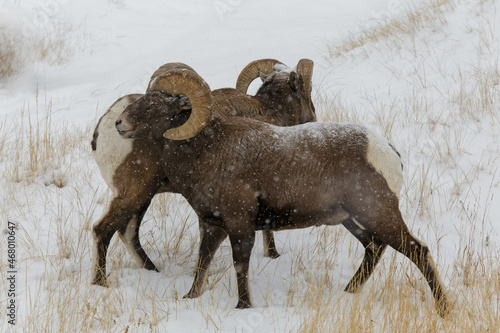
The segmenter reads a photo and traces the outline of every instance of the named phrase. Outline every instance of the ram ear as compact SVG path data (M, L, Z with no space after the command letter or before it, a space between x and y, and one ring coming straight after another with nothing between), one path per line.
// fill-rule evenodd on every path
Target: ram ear
M180 110L184 111L186 110L190 110L192 109L192 105L191 102L188 97L184 95L179 95L181 96L176 97L176 102Z
M314 63L312 60L308 59L301 59L297 65L297 74L303 79L304 89L306 95L306 99L309 104L311 107L311 109L314 109L313 102L312 104L311 97L311 92L312 88L311 81L313 73Z
M299 83L299 78L298 74L292 71L293 72L290 72L289 78L288 82L291 88L295 91L296 91L299 89L300 81Z

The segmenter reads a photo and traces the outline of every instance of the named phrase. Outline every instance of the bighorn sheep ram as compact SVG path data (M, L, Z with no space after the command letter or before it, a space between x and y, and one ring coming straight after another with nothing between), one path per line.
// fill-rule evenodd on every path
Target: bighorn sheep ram
M202 292L207 270L213 256L223 239L229 234L237 280L238 292L237 308L246 308L252 306L248 285L249 261L256 230L276 230L301 228L318 225L346 224L366 248L364 262L348 285L348 291L357 291L370 275L388 245L408 257L419 269L427 281L435 299L438 313L443 317L449 309L445 290L427 246L410 232L403 220L399 207L399 195L403 181L400 157L392 145L383 138L361 125L341 123L310 123L287 127L279 127L249 118L235 117L223 119L211 113L212 98L210 87L195 71L174 69L158 74L152 82L148 93L127 107L116 122L117 131L125 138L145 138L158 144L162 165L171 186L185 197L198 216L205 234L201 241L198 265L193 285L185 297L194 298ZM189 102L193 105L190 114L183 112L182 106ZM171 93L175 97L165 97L164 92Z
M158 193L173 191L160 164L158 150L152 147L152 143L146 140L124 140L118 134L115 127L116 120L126 106L141 98L142 94L126 95L116 101L101 118L95 130L92 142L93 154L105 181L112 190L114 196L107 211L94 226L93 231L95 245L93 280L94 284L106 286L106 256L109 243L116 230L139 267L157 271L156 267L142 248L138 234L142 219L154 195ZM220 117L239 116L251 117L282 126L293 125L316 120L314 109L310 96L313 62L305 58L298 62L296 73L278 61L271 59L262 59L250 63L242 71L237 80L236 89L220 89L212 92L212 111ZM272 232L267 230L264 234L264 255L274 258L278 257ZM264 82L255 96L247 96L246 92L251 82L260 75ZM165 71L179 67L192 70L189 66L178 63L170 63L159 68L152 78Z

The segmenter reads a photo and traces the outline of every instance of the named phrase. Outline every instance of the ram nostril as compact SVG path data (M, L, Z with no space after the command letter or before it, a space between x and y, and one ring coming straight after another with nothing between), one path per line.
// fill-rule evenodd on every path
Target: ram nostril
M119 119L120 120L118 120L115 122L115 126L117 126L121 124L122 122L123 121Z

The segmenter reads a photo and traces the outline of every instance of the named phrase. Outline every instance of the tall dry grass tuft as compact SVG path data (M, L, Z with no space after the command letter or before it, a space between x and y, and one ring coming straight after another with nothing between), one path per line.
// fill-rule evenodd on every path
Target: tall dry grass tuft
M8 139L9 134L11 130L7 125L7 121L0 121L0 161L2 161L4 156L4 151L6 150Z
M25 28L26 22L17 22L17 24L4 25L0 25L0 81L4 81L8 78L20 74L27 66L31 66L37 63L45 63L51 65L60 65L68 62L75 53L85 51L86 43L82 43L84 31L76 30L70 22L59 21L52 18L43 25L44 26Z
M334 43L328 45L328 58L336 58L346 54L369 43L379 43L383 44L388 43L399 48L403 45L401 40L399 40L399 36L409 36L413 35L419 30L425 28L432 28L436 25L443 25L446 21L445 12L454 9L456 5L456 0L432 0L421 3L418 7L405 11L407 12L395 18L387 18L381 22L370 24L365 28L358 32L344 37L341 41Z
M53 23L39 34L33 41L33 48L34 60L50 64L51 65L60 65L68 62L75 53L83 51L83 47L77 43L82 39L76 34L81 32L75 29L70 22L57 21Z
M14 75L18 73L24 65L26 56L22 50L19 46L24 44L18 34L17 34L6 26L0 26L0 81L6 78Z
M72 149L76 148L80 143L83 133L74 131L69 126L57 124L57 126L52 123L52 105L51 101L40 101L37 94L36 102L34 108L28 105L22 108L21 113L21 118L15 121L14 127L19 128L19 131L14 131L14 135L10 143L12 156L6 173L12 181L32 183L43 178L46 185L54 184L58 187L64 187L67 181L60 168L65 162L66 157Z
M316 107L316 112L318 121L329 122L359 122L359 117L354 106L347 104L347 102L343 100L341 92L323 92L319 91L314 97L314 104Z
M467 117L478 121L486 115L490 116L492 121L499 122L498 107L498 103L500 95L500 70L498 58L491 63L483 67L476 67L469 71L465 71L459 68L457 72L458 79L461 84L459 90L455 92L452 98L452 102L458 107L460 117Z

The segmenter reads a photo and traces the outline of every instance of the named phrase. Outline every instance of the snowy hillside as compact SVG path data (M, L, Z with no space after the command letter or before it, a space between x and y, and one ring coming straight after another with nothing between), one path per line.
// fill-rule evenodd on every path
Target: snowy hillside
M0 217L2 233L0 244L2 332L408 332L412 331L495 332L500 330L500 173L500 0L395 0L241 1L219 0L210 1L54 0L31 1L1 0L0 5ZM362 123L391 140L403 157L405 182L400 207L409 229L427 244L456 307L443 319L436 314L433 297L422 275L409 260L390 248L361 292L353 295L342 291L363 258L362 245L342 227L319 227L275 233L280 258L263 258L260 233L252 253L249 278L254 308L236 311L236 280L228 240L223 243L212 265L207 289L199 299L182 300L192 283L199 242L198 219L181 196L170 194L157 195L144 219L140 233L143 246L161 273L138 268L118 237L113 238L108 254L109 289L91 285L92 251L92 227L109 204L110 193L91 155L90 142L98 119L118 97L131 93L144 93L152 73L164 63L179 61L192 66L212 88L234 87L239 72L248 62L262 58L275 58L293 68L302 57L314 60L313 101L320 121L349 121ZM8 323L13 312L16 325ZM6 308L15 302L15 312ZM16 261L9 260L15 251Z

